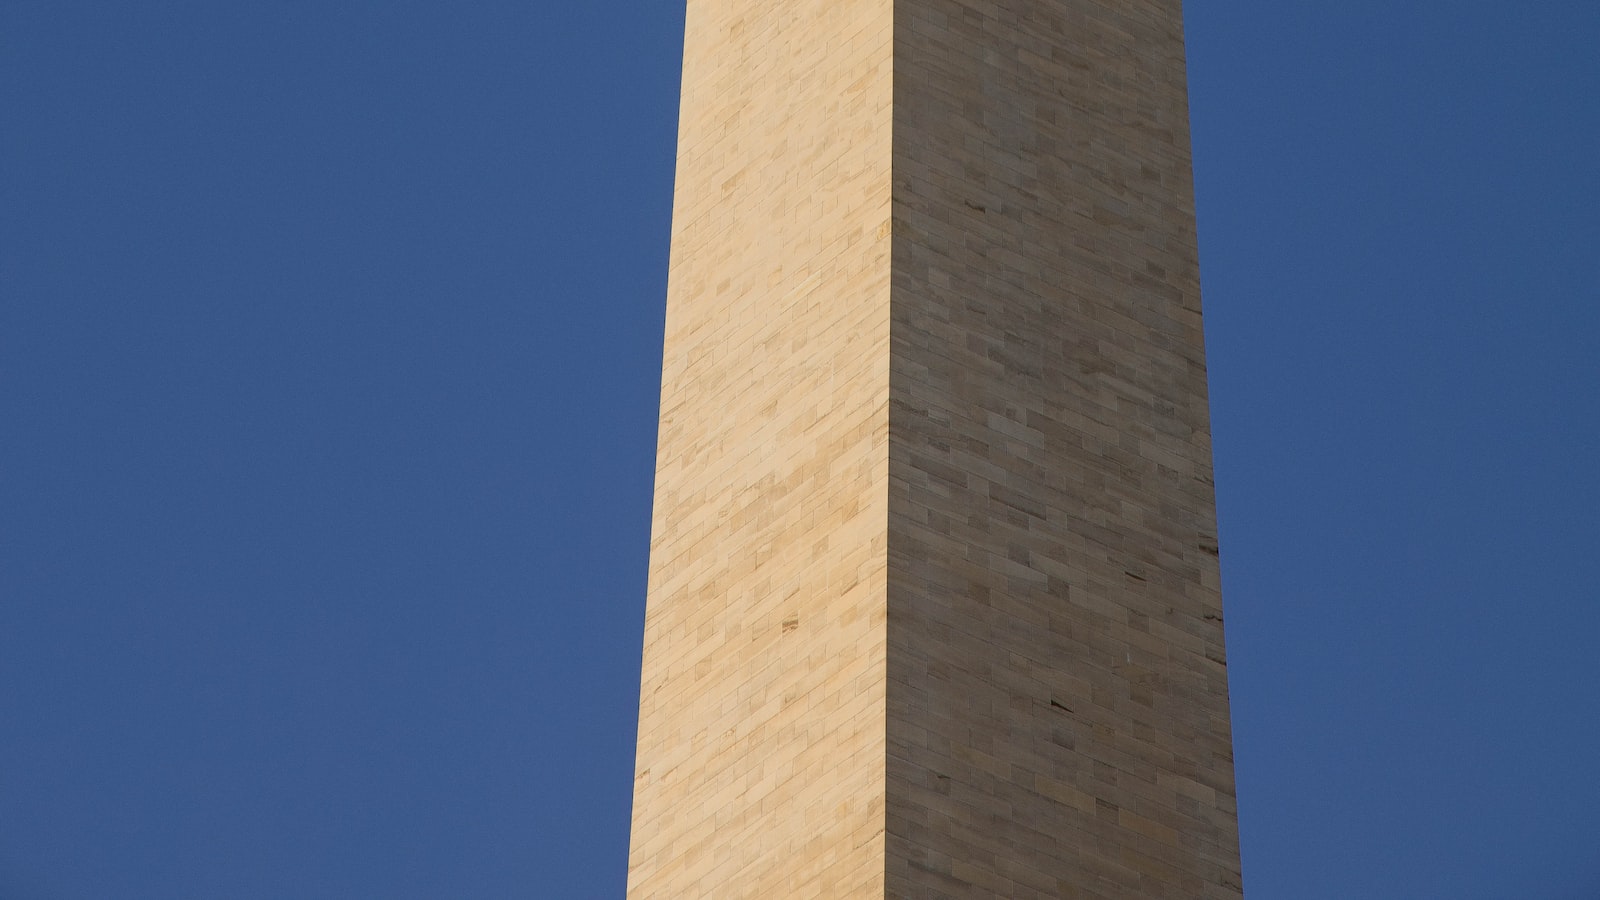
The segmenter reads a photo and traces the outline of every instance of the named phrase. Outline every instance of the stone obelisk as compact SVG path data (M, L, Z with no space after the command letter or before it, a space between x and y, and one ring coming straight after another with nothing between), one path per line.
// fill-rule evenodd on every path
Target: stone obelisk
M1241 890L1179 0L689 0L629 876L632 898L1240 898Z

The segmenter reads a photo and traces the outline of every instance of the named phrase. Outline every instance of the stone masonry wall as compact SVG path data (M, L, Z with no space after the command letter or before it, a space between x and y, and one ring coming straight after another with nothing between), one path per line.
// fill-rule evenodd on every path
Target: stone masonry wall
M1177 0L899 0L895 20L893 320L890 431L887 889L893 897L1238 898L1241 894L1189 146L1181 11Z
M844 898L883 896L884 681L890 212L891 0L695 0L689 2L629 879L630 898Z

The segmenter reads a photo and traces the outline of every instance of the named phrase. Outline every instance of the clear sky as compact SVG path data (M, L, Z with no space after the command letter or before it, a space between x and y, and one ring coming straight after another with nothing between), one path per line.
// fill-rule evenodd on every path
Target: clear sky
M683 10L681 0L305 0L301 2L8 0L0 5L0 900L415 897L619 898L624 884ZM1246 891L1255 900L1593 900L1599 896L1600 563L1600 3L1190 0L1187 8L1195 151Z

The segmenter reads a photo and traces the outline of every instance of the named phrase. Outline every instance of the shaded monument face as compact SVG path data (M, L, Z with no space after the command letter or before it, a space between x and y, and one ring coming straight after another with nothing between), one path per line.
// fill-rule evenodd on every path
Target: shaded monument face
M1240 884L1189 150L1181 12L1176 1L689 0L629 887L630 897L1240 897Z

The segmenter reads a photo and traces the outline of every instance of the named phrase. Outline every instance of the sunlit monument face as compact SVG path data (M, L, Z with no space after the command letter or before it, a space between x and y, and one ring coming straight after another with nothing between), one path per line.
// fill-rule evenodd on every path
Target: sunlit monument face
M1188 135L1181 11L1177 0L798 0L689 0L629 884L630 897L924 897L1235 898L1241 896Z

